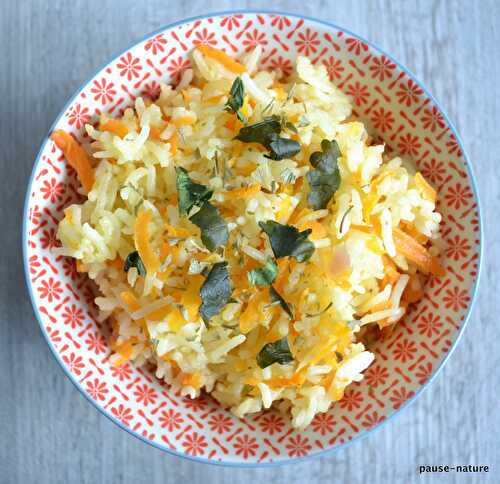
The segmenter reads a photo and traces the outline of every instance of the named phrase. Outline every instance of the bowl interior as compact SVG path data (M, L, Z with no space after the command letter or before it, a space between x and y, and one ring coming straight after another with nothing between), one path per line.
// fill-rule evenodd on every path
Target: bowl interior
M200 459L230 463L264 463L296 459L337 447L367 432L392 415L421 390L441 365L456 341L469 311L477 282L480 253L480 223L477 201L469 168L458 140L440 109L416 80L385 54L344 30L313 20L294 16L263 13L240 13L193 19L164 29L146 38L121 54L98 72L69 102L53 127L68 130L84 142L83 124L94 121L102 111L117 115L139 95L153 98L159 94L159 82L174 82L189 64L188 53L195 45L208 44L236 55L260 45L264 48L263 67L290 73L297 54L307 55L316 63L324 64L335 84L351 97L356 115L364 121L373 135L386 143L387 150L411 160L439 191L439 209L443 215L441 247L447 276L428 280L425 298L408 314L389 339L375 345L376 361L365 373L365 380L349 387L342 401L334 405L328 413L318 415L306 431L294 431L286 418L273 410L240 421L207 396L192 401L175 394L155 378L153 368L137 368L127 364L115 369L110 365L106 323L96 321L92 286L85 276L78 273L73 260L52 255L51 248L58 245L56 228L66 206L79 200L75 175L51 141L44 142L34 169L27 197L24 234L26 274L35 311L51 348L64 370L102 412L138 436L159 447Z

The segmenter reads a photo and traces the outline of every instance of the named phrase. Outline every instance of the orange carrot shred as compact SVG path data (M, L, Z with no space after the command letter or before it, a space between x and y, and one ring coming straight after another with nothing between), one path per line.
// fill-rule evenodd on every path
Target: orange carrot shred
M241 64L233 59L224 52L220 50L207 45L201 45L196 48L204 55L218 62L230 71L236 74L241 74L246 72L246 68Z

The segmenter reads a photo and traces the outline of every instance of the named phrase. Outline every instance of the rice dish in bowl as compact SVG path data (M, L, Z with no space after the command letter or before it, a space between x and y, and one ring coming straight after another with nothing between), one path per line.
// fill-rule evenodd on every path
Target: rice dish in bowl
M372 341L394 341L399 322L423 297L427 278L435 285L445 280L448 268L442 260L441 217L437 191L416 166L373 138L346 95L332 81L325 65L298 54L290 71L257 69L265 53L257 46L238 58L203 44L190 50L191 68L185 69L175 85L161 84L158 97L137 97L131 107L118 114L108 111L84 127L88 137L82 147L68 132L56 128L51 137L78 175L84 200L65 207L56 232L62 246L51 249L55 257L73 257L79 274L86 274L98 287L96 320L104 334L110 324L108 364L119 374L122 368L147 366L171 393L189 400L205 393L250 425L265 409L274 408L296 429L313 429L355 383L362 388L364 370L386 360Z

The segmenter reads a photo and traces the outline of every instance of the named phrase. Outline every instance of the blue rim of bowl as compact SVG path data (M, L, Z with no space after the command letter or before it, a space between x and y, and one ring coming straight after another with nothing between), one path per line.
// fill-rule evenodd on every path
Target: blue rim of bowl
M359 35L334 23L307 16L279 11L264 10L240 9L236 10L214 12L181 20L162 27L140 38L102 65L86 80L82 83L76 92L66 103L49 130L42 143L34 164L27 188L23 213L22 239L25 280L33 309L43 335L54 357L64 373L84 397L101 413L125 431L146 443L169 454L195 462L230 467L256 468L261 467L274 467L294 463L303 462L335 453L357 441L361 441L375 431L383 427L410 406L434 381L459 343L476 302L483 258L484 234L479 194L473 170L459 134L448 116L440 104L421 81L406 67L378 46ZM422 88L425 94L441 112L448 126L455 137L466 162L466 169L473 188L479 220L479 256L477 276L471 291L471 301L458 333L452 345L440 364L422 387L397 410L377 425L357 435L351 440L336 446L298 458L284 458L275 462L220 461L192 456L167 447L148 439L124 425L93 400L66 367L53 345L44 327L40 313L36 304L29 273L27 237L29 201L31 197L33 180L42 154L49 139L49 136L67 109L96 75L136 45L164 31L195 21L214 17L235 15L248 14L277 15L302 19L341 31L365 43L371 48L385 56L394 63Z

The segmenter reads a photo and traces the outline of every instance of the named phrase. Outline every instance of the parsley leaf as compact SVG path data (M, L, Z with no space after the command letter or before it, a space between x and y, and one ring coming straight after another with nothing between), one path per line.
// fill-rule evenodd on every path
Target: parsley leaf
M131 267L135 267L137 269L139 276L145 277L147 272L142 260L138 252L139 251L132 251L127 257L124 263L124 270L127 274Z
M293 140L279 137L282 128L281 119L278 115L274 115L266 117L260 122L241 128L235 139L245 142L253 142L258 143L267 148L270 152L267 157L273 160L281 160L296 155L300 150L300 144Z
M268 235L274 255L277 259L282 257L291 256L296 258L298 262L303 262L309 259L312 255L315 249L313 243L307 238L311 232L311 228L301 232L296 227L289 225L283 225L274 221L270 220L265 222L259 222L259 226Z
M266 263L263 267L251 270L247 275L249 282L254 285L259 286L264 286L269 285L273 283L277 276L278 271L278 267L276 261L272 258L268 256Z
M213 252L218 247L226 244L229 237L228 227L226 221L221 217L219 209L214 206L207 201L206 200L199 211L190 217L190 221L199 227L201 231L201 239L206 248Z
M260 368L265 368L275 363L282 365L290 363L294 360L289 347L287 337L285 337L277 341L265 344L258 354L256 360Z
M314 152L310 157L310 163L315 169L308 172L306 176L311 189L307 199L310 206L315 210L324 209L340 186L340 174L338 166L338 158L341 154L336 140L330 141L325 139L321 143L321 152Z
M193 182L190 178L187 171L184 168L176 167L176 185L178 194L179 206L179 212L181 216L187 215L194 206L200 206L211 198L213 191L203 185Z
M200 289L200 295L202 302L199 308L199 312L202 317L203 321L207 324L212 317L220 313L223 307L230 301L232 291L231 282L227 266L228 262L220 262L213 265Z
M229 98L226 104L226 110L235 113L237 117L241 122L246 123L247 121L245 116L240 111L244 103L244 86L242 81L240 77L237 77L233 83L229 94Z
M276 290L272 285L269 289L270 293L271 301L279 303L282 308L288 315L292 320L293 318L293 312L289 303L287 303L284 299Z

